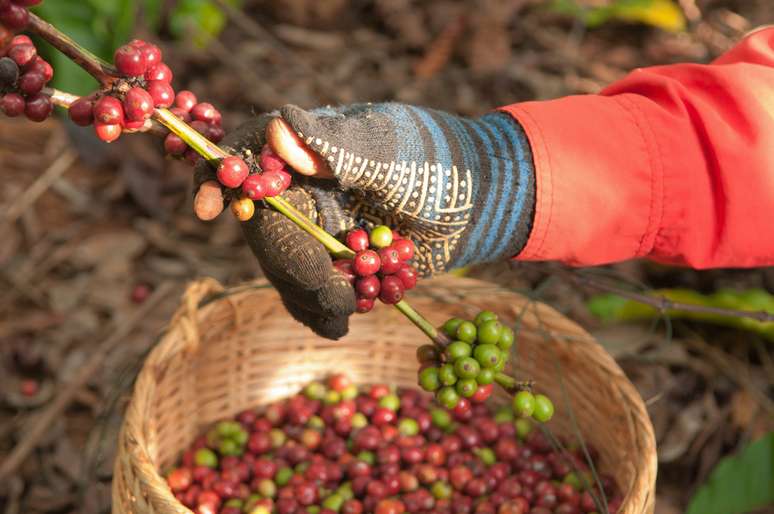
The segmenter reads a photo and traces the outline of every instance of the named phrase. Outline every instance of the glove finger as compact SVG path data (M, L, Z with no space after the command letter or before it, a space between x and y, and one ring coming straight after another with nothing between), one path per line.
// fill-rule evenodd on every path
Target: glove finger
M330 275L327 281L317 290L301 289L269 272L264 273L283 297L317 317L333 317L348 316L354 313L356 308L355 291L343 275L334 270Z
M283 304L288 312L297 320L322 337L329 339L336 340L342 337L348 333L348 316L337 316L325 317L313 312L307 310L286 297L282 297Z

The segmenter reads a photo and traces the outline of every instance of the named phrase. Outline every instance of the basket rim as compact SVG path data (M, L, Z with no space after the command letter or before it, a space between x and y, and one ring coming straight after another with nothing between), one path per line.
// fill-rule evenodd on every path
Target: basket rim
M138 392L145 389L147 397L152 397L158 370L158 362L174 356L170 347L181 337L189 339L193 330L194 338L198 339L198 320L206 317L219 301L228 300L239 295L258 294L263 290L274 289L266 279L253 280L233 287L224 288L215 280L207 278L192 282L183 296L183 302L167 327L159 334L136 379L132 395L123 420L118 443L118 450L115 460L112 492L113 498L113 512L123 512L115 509L121 504L121 492L116 478L125 479L127 474L122 467L129 466L133 478L140 483L147 495L147 501L163 512L193 512L180 504L168 487L148 450L147 432L142 429L144 414L138 408ZM655 500L655 484L657 469L655 434L643 400L632 384L615 361L585 329L547 304L531 299L538 310L555 315L573 332L572 342L597 345L608 361L604 363L617 371L623 379L616 382L616 386L628 401L628 433L633 445L637 446L644 461L636 466L635 480L629 491L646 491L646 496L642 500L644 514L653 512ZM477 279L447 275L426 281L417 287L418 292L451 283L482 286L481 290L490 290L525 297L522 293L506 286Z

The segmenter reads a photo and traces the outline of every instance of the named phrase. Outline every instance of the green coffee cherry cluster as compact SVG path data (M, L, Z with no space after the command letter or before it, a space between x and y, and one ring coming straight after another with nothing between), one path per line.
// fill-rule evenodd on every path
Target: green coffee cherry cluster
M530 391L522 390L514 395L512 406L514 413L518 416L524 418L530 417L539 422L546 422L552 418L554 413L554 406L551 400L546 396L542 394L534 394Z
M221 421L214 426L207 434L207 442L210 447L217 448L222 455L227 456L239 456L243 454L245 446L249 438L249 433L243 428L241 424L235 421Z
M426 391L435 392L437 401L446 408L454 409L462 398L470 398L477 394L481 386L488 386L495 382L496 376L504 370L509 356L510 349L514 342L513 330L498 321L497 315L490 311L482 311L471 321L452 317L440 329L453 340L441 354L434 346L428 345L418 348L417 357L423 367L419 374L419 384Z

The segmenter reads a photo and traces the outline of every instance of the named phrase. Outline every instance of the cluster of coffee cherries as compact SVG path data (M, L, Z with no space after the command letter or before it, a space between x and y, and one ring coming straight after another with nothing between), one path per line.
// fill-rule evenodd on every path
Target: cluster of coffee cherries
M346 236L346 244L355 254L354 259L342 259L334 261L334 266L345 275L355 289L357 298L357 312L366 313L372 310L376 298L387 304L395 304L401 301L406 291L415 287L418 277L415 268L408 263L414 256L415 247L411 240L403 238L395 231L385 225L374 227L370 234L364 229L360 228L350 231Z
M225 187L233 189L241 188L241 193L231 203L232 213L241 221L246 221L252 218L255 209L254 202L279 195L290 187L292 178L284 160L272 151L268 145L264 145L254 166L258 170L254 173L250 173L250 169L243 159L232 156L223 160L217 170L218 181Z
M40 4L43 0L0 0L0 29L4 27L8 30L13 30L17 31L25 28L29 23L29 12L27 8ZM2 38L0 38L0 47L2 42ZM0 30L0 34L3 32Z
M516 416L508 405L493 411L486 404L470 405L450 411L432 404L432 396L415 390L394 390L382 383L357 389L345 375L333 375L326 383L312 382L301 393L258 410L247 410L231 420L222 421L196 440L183 455L181 463L166 475L169 487L178 500L197 514L398 514L411 513L466 514L577 514L599 512L589 487L595 482L582 452L571 447L565 454L555 450L531 420ZM609 501L608 512L616 513L622 501L611 479L603 475L600 480Z
M417 357L420 364L418 379L420 387L426 391L435 393L437 402L452 410L465 398L479 404L489 398L498 374L504 370L514 341L514 333L509 327L501 323L492 311L480 311L473 321L456 318L449 319L440 329L453 341L441 351L434 345L425 345L418 348ZM539 415L534 418L540 421L548 421L553 413L547 415Z
M124 130L139 130L145 127L155 108L168 108L175 99L175 93L171 85L173 74L169 68L162 60L161 50L155 45L141 40L135 40L117 49L114 55L114 63L118 72L122 77L110 90L97 92L79 99L69 107L69 115L73 122L80 126L89 126L93 124L97 136L102 140L109 143L118 139Z
M24 115L31 121L42 122L52 113L53 105L50 96L43 93L43 89L53 77L54 73L52 66L39 55L33 42L27 35L18 35L13 37L6 51L0 49L0 108L9 118Z

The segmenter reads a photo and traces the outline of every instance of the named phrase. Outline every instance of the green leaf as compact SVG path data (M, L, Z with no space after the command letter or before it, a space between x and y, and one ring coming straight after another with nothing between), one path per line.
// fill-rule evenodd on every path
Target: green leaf
M722 459L712 472L707 482L699 489L690 502L686 514L742 514L766 506L774 505L774 431L749 445L736 455Z
M710 307L717 307L736 310L769 312L774 314L774 296L761 289L753 289L744 291L722 290L706 295L687 289L664 289L647 292L650 296L666 298L674 302ZM595 295L588 301L587 306L592 314L606 322L615 322L650 319L659 315L658 310L649 305L624 298L614 294ZM674 319L687 319L744 329L757 333L774 342L774 322L760 322L753 319L733 316L724 316L712 313L685 311L677 309L668 309L665 314Z
M674 0L620 0L599 6L588 6L579 4L574 0L554 0L551 5L551 10L572 16L580 20L589 27L597 27L613 19L633 23L642 23L670 31L679 31L685 29L685 19L681 10Z

